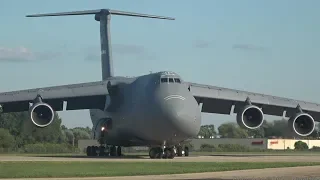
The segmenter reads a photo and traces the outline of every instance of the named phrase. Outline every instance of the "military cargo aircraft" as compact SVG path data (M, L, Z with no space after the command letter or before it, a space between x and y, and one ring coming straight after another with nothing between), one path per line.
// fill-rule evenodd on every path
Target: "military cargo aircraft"
M33 124L43 128L48 126L53 122L55 111L89 109L92 122L94 138L100 141L102 146L87 146L87 156L105 155L107 149L109 156L121 156L121 147L138 146L150 146L149 158L172 158L176 156L189 155L189 148L185 144L189 139L195 137L200 130L201 120L201 112L223 114L229 115L233 113L237 114L236 121L242 128L254 129L258 128L263 124L264 114L289 117L288 128L299 136L308 136L315 130L315 118L319 121L320 113L320 108L319 104L280 97L213 86L184 81L177 73L165 71L153 73L131 78L114 75L111 50L110 31L110 21L111 15L119 15L160 19L174 20L174 18L143 14L106 9L79 11L29 15L27 17L82 15L94 15L96 21L100 22L102 80L94 82L30 89L0 93L0 104L2 108L2 113L28 111Z

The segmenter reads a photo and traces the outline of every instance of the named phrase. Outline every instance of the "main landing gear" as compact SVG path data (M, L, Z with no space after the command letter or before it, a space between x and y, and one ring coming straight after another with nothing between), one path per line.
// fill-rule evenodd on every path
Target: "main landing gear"
M158 147L152 147L149 151L149 155L151 159L173 159L176 155L180 157L183 155L183 151L181 146L176 147L178 148L172 147L164 147L166 148ZM186 147L184 149L184 154L185 156L189 156L189 149L190 148Z
M87 156L93 157L94 156L115 156L113 157L119 156L117 157L122 156L121 146L115 147L117 146L104 147L106 146L87 146L86 152Z

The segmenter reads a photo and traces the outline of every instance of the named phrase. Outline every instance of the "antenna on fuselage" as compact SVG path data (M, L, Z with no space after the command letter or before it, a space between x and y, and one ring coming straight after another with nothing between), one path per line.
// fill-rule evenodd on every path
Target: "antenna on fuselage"
M81 15L85 15L94 14L95 16L95 20L100 22L100 30L101 52L102 79L104 80L110 77L114 76L112 55L111 46L110 23L111 15L118 15L129 16L140 17L151 18L160 19L175 20L174 18L161 16L152 15L129 12L115 10L105 9L99 9L97 10L76 11L66 12L54 13L38 14L28 15L25 17L35 17L54 16L58 16Z

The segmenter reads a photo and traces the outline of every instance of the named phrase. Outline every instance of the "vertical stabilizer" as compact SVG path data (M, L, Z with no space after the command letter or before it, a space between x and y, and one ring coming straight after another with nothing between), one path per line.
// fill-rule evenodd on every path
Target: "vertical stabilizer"
M100 32L101 52L101 60L102 76L103 81L109 77L115 76L114 75L113 68L112 49L111 44L110 25L111 16L109 15L104 15L106 16L101 16L99 17L100 23Z
M28 15L25 17L33 17L54 16L58 16L81 15L85 15L94 14L95 16L95 20L100 22L100 30L101 52L101 61L102 75L102 79L104 80L110 77L114 76L113 65L112 53L111 46L111 42L110 25L111 15L121 15L126 16L141 17L150 18L161 19L174 20L174 18L160 16L144 14L114 10L106 9L98 9L98 10L76 11L68 12L52 13L40 14Z

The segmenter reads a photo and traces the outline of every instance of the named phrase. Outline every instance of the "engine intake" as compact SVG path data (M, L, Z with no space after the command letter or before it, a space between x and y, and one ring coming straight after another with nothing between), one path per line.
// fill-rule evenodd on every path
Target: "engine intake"
M108 133L108 131L112 129L112 119L110 118L103 118L99 120L94 126L94 139L98 139L102 137L107 133Z
M297 113L297 114L289 119L288 123L290 130L296 133L297 135L302 136L308 136L314 131L315 127L315 122L311 115L310 115L306 113Z
M54 118L54 112L50 105L49 105L45 103L35 103L30 109L29 111L30 117L32 121L36 126L41 127L45 127L49 125L53 122Z
M250 129L255 129L260 127L263 123L264 119L264 115L262 111L259 107L252 105L246 105L241 111L237 113L237 123L238 123L240 127L242 127Z

